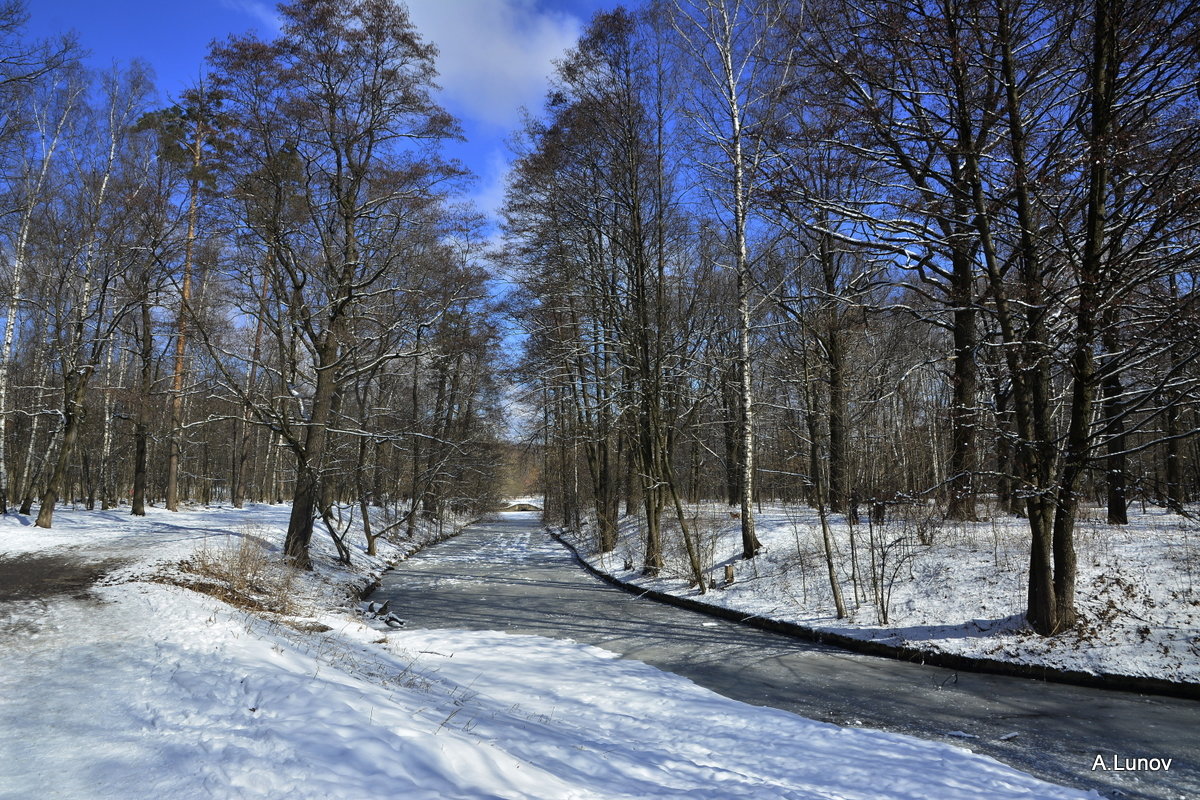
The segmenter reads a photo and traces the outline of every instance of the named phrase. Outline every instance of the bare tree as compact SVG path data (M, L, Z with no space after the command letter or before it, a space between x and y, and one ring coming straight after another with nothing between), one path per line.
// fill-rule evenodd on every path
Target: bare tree
M761 547L754 530L754 399L752 369L753 283L748 240L753 197L757 194L772 152L764 135L778 111L781 89L790 82L793 67L790 47L771 34L782 26L791 4L777 0L676 0L674 23L680 45L696 66L690 115L701 154L697 167L705 177L706 188L729 227L730 268L736 276L738 349L737 360L739 415L738 447L740 467L739 496L744 558L752 558Z
M86 84L77 70L58 70L54 80L41 85L25 85L20 99L8 97L7 116L24 119L34 140L21 155L22 163L14 170L16 174L10 186L12 194L10 201L15 208L15 225L9 247L11 258L7 305L0 354L0 513L8 513L7 419L10 370L18 316L21 311L33 233L40 207L46 203L56 156L61 156L60 149L85 100Z
M404 290L403 251L395 246L413 227L429 220L423 210L437 205L437 185L454 173L417 148L420 142L433 142L455 134L454 122L431 100L434 49L421 41L403 8L385 0L338 3L328 0L301 0L281 8L284 22L281 37L269 44L247 37L214 47L215 86L226 98L232 136L237 137L237 193L244 211L241 222L269 271L243 270L229 277L241 286L247 312L264 320L273 340L274 363L263 365L276 387L271 398L256 397L247 385L247 374L213 338L200 331L221 367L224 380L261 423L276 429L295 459L296 483L285 551L296 566L308 566L313 521L321 505L327 450L347 382L372 365L357 363L349 354L405 324L404 320L376 321L380 329L363 328L375 296ZM390 350L377 357L384 360L404 356L404 350Z

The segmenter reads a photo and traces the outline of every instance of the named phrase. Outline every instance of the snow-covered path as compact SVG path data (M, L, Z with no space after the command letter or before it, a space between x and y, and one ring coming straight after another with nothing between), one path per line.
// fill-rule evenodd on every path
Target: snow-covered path
M727 696L841 724L882 728L961 744L1052 780L1101 790L1115 797L1162 798L1200 797L1200 744L1193 733L1200 728L1200 703L952 671L855 655L758 631L643 600L611 588L584 573L565 550L537 528L536 515L513 515L474 527L459 538L423 552L388 575L376 598L387 599L416 625L532 633L589 643L688 677ZM1092 770L1097 755L1173 758L1171 771L1134 773Z

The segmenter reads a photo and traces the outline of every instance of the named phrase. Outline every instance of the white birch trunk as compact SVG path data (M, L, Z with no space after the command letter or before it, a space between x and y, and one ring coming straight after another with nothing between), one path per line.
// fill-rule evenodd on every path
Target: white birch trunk
M113 386L114 377L112 367L115 344L110 342L106 356L105 370L104 424L98 482L101 492L101 509L109 509L114 498L109 486L109 465L111 456L113 433L113 389L118 387ZM116 376L119 381L124 377L126 352L123 348L118 361Z
M108 107L108 129L109 139L103 174L94 199L94 212L81 270L83 285L75 310L74 329L64 362L63 438L54 471L48 481L35 525L44 528L52 527L54 508L59 497L78 434L84 393L97 365L100 353L97 348L105 320L99 315L95 321L92 353L86 352L87 320L97 288L92 278L100 236L100 223L116 162L120 136L127 118L133 115L132 101L124 108L125 118L120 118L115 96Z
M3 343L0 347L0 513L8 513L9 487L7 455L6 451L8 400L11 361L16 325L16 318L21 304L27 249L33 221L34 210L45 185L54 155L78 96L77 92L69 95L52 131L42 130L42 157L37 176L29 187L21 213L21 218L16 245L13 255L13 270L10 297L5 318Z

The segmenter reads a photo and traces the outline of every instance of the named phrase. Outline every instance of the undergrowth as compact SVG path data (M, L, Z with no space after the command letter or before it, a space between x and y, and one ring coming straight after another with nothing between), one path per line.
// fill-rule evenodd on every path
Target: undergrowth
M245 529L238 535L229 535L218 543L209 538L190 558L179 563L179 576L167 579L170 583L209 595L233 606L253 612L265 612L287 615L299 613L295 597L297 586L296 569L289 565L262 540L253 529Z

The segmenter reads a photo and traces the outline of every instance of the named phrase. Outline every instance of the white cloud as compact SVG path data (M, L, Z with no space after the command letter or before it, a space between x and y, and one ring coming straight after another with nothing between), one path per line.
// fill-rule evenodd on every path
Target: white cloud
M539 9L534 0L407 0L412 21L425 39L439 48L438 67L447 102L461 115L505 128L513 127L519 120L518 109L523 105L532 108L539 106L546 88L546 76L552 71L552 62L576 42L582 27L580 19L566 13Z
M475 204L492 218L496 219L503 204L507 185L509 162L505 152L500 147L488 152L482 164L474 165L478 175L478 186L473 196Z
M232 10L240 12L254 19L259 27L269 35L276 35L280 30L280 17L273 3L256 0L221 0L223 6Z

